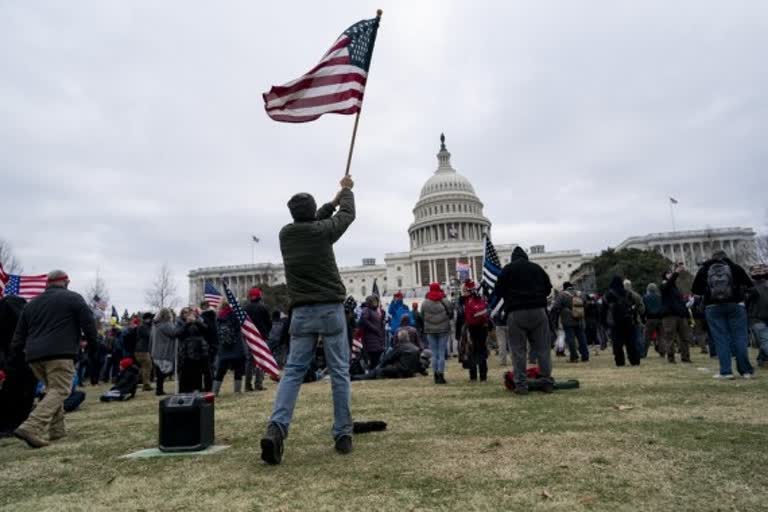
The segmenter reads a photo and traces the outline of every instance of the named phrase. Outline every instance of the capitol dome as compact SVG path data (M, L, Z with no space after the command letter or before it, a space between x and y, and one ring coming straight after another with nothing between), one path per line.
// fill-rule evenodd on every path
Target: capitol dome
M409 228L412 249L454 243L479 242L490 228L490 222L483 214L483 204L477 196L473 187L467 178L457 172L451 165L451 153L446 149L445 136L441 134L441 147L437 155L438 168L422 187L419 200L413 209L414 221Z

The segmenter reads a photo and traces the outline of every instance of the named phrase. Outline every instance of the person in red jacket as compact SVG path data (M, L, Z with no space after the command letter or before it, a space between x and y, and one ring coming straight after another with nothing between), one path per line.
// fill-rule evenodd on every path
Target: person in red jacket
M471 348L471 356L468 362L471 381L476 381L479 373L480 381L487 381L488 368L487 363L488 353L487 344L489 313L487 301L479 295L477 287L472 280L465 282L466 297L465 295L464 316L465 324L467 325Z

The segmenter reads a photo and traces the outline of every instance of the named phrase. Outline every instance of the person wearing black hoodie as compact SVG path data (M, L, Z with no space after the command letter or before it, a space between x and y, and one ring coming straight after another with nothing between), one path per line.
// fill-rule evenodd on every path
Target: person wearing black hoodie
M689 313L686 302L677 285L678 275L685 270L683 263L677 263L674 267L663 274L660 288L661 292L663 309L663 327L664 333L663 337L664 343L662 350L670 363L675 363L676 341L678 346L682 362L691 364L690 353L690 346L692 342L692 334L689 323Z
M211 391L213 387L213 372L216 366L216 362L219 346L217 330L217 311L205 300L201 305L202 313L201 311L200 318L206 326L206 331L204 334L204 338L208 346L208 367L204 368L203 379L203 385L204 391Z
M752 378L754 371L748 357L748 329L747 312L744 304L747 297L753 292L754 284L745 270L727 257L725 251L719 250L713 253L712 258L704 263L696 274L691 291L696 295L703 296L706 321L715 344L719 361L720 371L714 378L733 380L732 367L732 355L736 358L738 372L746 379Z
M537 355L545 392L552 392L553 388L549 320L546 309L547 299L551 292L552 286L548 274L537 264L529 261L526 252L520 247L516 247L513 252L510 263L505 266L498 279L495 290L497 295L504 301L504 307L507 314L507 330L508 342L512 355L515 379L515 393L522 395L528 394L528 388L526 372L528 343Z
M624 286L621 276L615 276L610 280L609 289L604 298L608 308L607 322L611 329L611 334L615 362L618 367L625 366L626 362L624 349L626 346L626 356L632 366L640 366L640 355L635 341L637 314L635 310L636 306L635 302Z
M143 391L150 391L153 389L150 384L151 373L153 368L153 365L150 353L151 336L151 332L154 315L149 312L142 314L142 323L137 329L137 338L135 350L135 362L140 366L140 374Z

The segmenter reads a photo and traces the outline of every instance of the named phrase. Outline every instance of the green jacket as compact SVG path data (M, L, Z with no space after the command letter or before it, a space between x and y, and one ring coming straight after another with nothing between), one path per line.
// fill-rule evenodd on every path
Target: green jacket
M342 303L346 296L346 289L339 274L333 249L333 245L344 233L355 218L355 208L354 195L350 189L344 189L340 195L340 209L334 214L335 208L330 202L324 205L317 211L317 221L295 222L282 227L279 236L286 280L291 307L322 303Z

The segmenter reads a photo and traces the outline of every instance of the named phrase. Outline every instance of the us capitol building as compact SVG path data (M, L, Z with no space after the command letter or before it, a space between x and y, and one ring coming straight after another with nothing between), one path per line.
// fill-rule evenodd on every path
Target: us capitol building
M359 301L370 295L375 280L384 299L401 290L407 298L422 298L430 282L439 282L453 291L459 286L460 268L476 281L482 274L483 242L485 233L490 233L491 221L484 216L482 203L469 180L451 166L451 155L445 144L445 138L442 134L437 169L424 185L413 209L414 220L408 229L410 248L409 252L389 253L384 255L384 264L377 264L374 258L363 259L362 265L338 269L349 294ZM704 248L721 247L734 250L741 245L754 247L754 230L740 228L662 233L626 239L618 248L631 247L661 251L667 257L692 263L704 257ZM257 264L201 268L189 271L190 303L195 304L202 300L204 283L210 280L220 291L224 281L239 296L245 296L250 287L261 284L272 286L285 283L283 264L259 263ZM593 258L595 254L582 254L580 250L547 252L541 244L528 248L529 259L540 264L549 275L554 287L559 290L581 264ZM495 244L496 249L502 264L508 262L512 251L518 244Z

